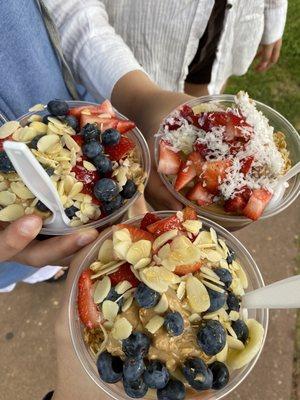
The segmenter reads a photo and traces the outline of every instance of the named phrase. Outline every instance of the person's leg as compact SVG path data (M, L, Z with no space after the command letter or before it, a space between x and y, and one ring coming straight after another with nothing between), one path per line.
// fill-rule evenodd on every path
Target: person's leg
M70 95L66 87L62 76L59 62L49 40L48 34L46 29L38 7L34 0L20 0L16 1L6 1L1 3L1 14L0 35L1 39L0 48L0 68L1 72L0 87L0 112L4 114L7 118L11 119L26 113L31 106L38 103L46 103L51 99L55 98L70 99Z

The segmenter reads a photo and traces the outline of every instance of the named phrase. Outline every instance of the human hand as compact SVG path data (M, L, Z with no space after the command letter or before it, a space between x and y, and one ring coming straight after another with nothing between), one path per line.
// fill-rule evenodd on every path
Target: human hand
M80 249L88 244L95 239L98 234L96 230L83 230L70 235L59 237L55 237L42 241L34 240L39 233L42 227L42 219L34 215L27 215L7 225L4 229L0 231L0 262L11 260L36 267L40 267L48 264L59 265L64 265L64 258L72 255Z
M276 64L279 58L282 44L282 39L280 39L275 42L271 44L263 45L260 46L257 54L256 57L259 60L257 65L255 66L255 70L258 72L263 72L268 70L272 65Z
M174 108L194 98L183 93L166 91L161 89L150 80L147 75L140 71L134 71L127 74L118 81L113 91L112 97L112 101L115 107L129 118L135 121L137 125L141 130L149 146L151 158L151 170L149 180L146 189L146 197L149 203L156 209L167 209L180 210L182 206L170 193L161 180L158 174L154 159L154 149L155 133L157 132L162 121Z

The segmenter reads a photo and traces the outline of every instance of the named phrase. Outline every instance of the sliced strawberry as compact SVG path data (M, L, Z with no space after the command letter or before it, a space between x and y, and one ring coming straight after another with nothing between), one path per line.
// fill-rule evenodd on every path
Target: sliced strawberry
M78 312L80 319L84 325L90 329L98 327L101 320L101 315L96 305L93 300L92 293L92 282L91 278L92 272L91 270L85 270L81 275L78 282L78 293L77 300Z
M180 167L181 161L179 154L171 150L168 146L166 142L162 141L160 143L160 152L159 157L158 172L160 172L167 175L173 175L178 173Z
M111 280L111 285L114 286L121 282L125 281L125 280L131 283L132 287L137 287L139 283L139 281L135 276L131 270L130 268L130 264L129 263L125 263L115 272L111 274L109 274L110 282Z
M184 221L189 220L196 220L198 219L197 215L196 210L188 206L182 210L183 214L183 217Z
M200 152L195 151L191 153L190 153L187 160L192 162L195 169L197 175L200 175L202 171L202 167L205 160L199 153Z
M212 204L213 200L213 198L212 194L207 191L200 182L196 183L194 187L188 192L186 196L189 200L194 201L196 201L198 205L203 206L207 205Z
M131 225L125 224L119 224L115 226L118 228L116 229L123 229L125 228L129 230L131 237L132 241L135 242L141 240L148 240L152 242L154 241L154 238L152 234L148 232L138 228Z
M109 100L106 100L96 108L98 108L98 110L97 114L108 114L112 117L114 117L116 116L111 103Z
M231 165L231 160L225 160L223 161L208 161L203 164L202 182L207 191L213 194L217 194L219 185L220 185L226 176L225 170Z
M142 220L140 225L140 229L145 230L146 230L147 226L154 223L155 222L159 221L160 219L157 215L150 213L146 213Z
M105 100L102 104L98 105L84 106L71 108L67 114L72 115L78 118L80 118L82 110L83 111L88 109L89 113L95 115L106 114L112 117L115 117L115 113L111 104L109 100Z
M194 114L194 113L193 109L189 106L187 105L183 105L180 110L180 112L181 116L187 120L190 123L199 128L200 126L198 120L198 116Z
M252 193L248 202L246 206L243 210L243 215L253 220L257 220L262 214L265 208L269 202L272 197L272 194L268 191L264 189L255 189Z
M206 158L205 157L208 153L208 149L206 145L202 143L198 142L197 141L194 145L195 150L199 153L202 158Z
M228 212L241 213L244 208L245 208L247 204L247 200L244 198L242 194L236 194L234 197L227 200L225 202L223 207L226 212Z
M136 126L134 122L126 120L119 120L119 123L118 121L116 129L122 134L126 133L131 130Z
M120 120L116 118L110 118L94 115L89 115L81 114L80 121L80 126L81 128L87 124L87 123L96 124L101 131L103 131L110 128L116 129L118 124Z
M73 135L72 137L79 146L82 147L83 143L84 145L84 140L82 135Z
M254 158L253 156L249 156L242 160L241 161L241 168L240 170L245 176L251 169Z
M175 271L174 271L177 275L182 276L186 275L190 273L193 273L199 270L203 264L202 260L193 264L181 265L176 266Z
M178 173L176 179L174 186L175 190L179 191L195 178L195 177L201 173L202 169L203 160L199 153L195 151L195 152L190 153L186 162L182 162Z
M95 184L100 178L100 177L97 171L89 171L82 165L80 165L78 164L73 167L72 172L75 172L75 176L77 180L83 182L85 186L86 185L88 186L93 183Z
M135 145L133 141L132 142L129 138L122 136L118 144L110 146L105 146L105 153L108 154L111 160L118 161L128 155L135 147Z
M173 216L163 219L147 226L147 230L156 236L156 237L161 235L163 233L169 231L173 229L180 229L181 225L180 221L176 215L173 215Z

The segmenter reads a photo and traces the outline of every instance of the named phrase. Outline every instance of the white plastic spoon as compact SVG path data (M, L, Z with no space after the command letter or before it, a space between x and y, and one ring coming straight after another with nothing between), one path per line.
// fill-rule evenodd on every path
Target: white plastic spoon
M280 201L283 196L286 189L286 184L288 180L289 180L300 172L300 162L299 162L293 166L285 175L280 178L279 179L274 189L274 192L272 197L266 208L266 210L268 210L275 207L274 206Z
M10 141L4 141L4 149L18 174L24 183L33 194L52 211L53 215L44 222L44 225L53 229L60 229L69 226L70 221L65 212L56 189L47 173L33 155L25 143Z
M292 277L279 281L267 286L247 293L243 296L242 301L242 306L248 309L269 308L285 309L288 308L300 308L300 274Z

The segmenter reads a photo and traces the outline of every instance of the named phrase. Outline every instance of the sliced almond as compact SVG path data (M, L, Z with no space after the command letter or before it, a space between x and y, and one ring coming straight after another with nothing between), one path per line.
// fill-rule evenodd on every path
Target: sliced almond
M42 122L36 121L32 121L34 122L30 123L29 127L34 129L36 132L41 133L47 133L47 128L48 130L47 124L45 124Z
M63 137L63 139L67 148L70 150L74 149L77 154L81 149L81 148L71 136L67 134L64 134ZM87 161L83 161L83 164L85 167L84 163L87 163ZM91 165L93 164L89 163L87 164L91 164ZM95 167L94 172L96 169ZM86 167L84 168L88 169ZM91 171L90 169L89 171Z
M241 266L240 269L237 270L236 273L241 282L243 289L247 289L248 287L248 281L247 276L245 272Z
M102 268L95 274L91 276L91 279L94 279L106 274L112 273L118 270L121 265L124 264L124 261L115 261L102 266Z
M211 289L220 293L224 293L224 289L223 289L216 285L211 282L210 282L205 279L203 279L202 282L205 286Z
M106 298L110 291L111 287L111 282L109 277L108 276L104 276L104 278L97 283L96 286L95 290L93 295L94 303L99 304Z
M183 226L186 230L194 235L198 235L199 232L202 227L202 222L198 220L187 220L182 223Z
M228 347L233 349L240 350L244 349L245 346L242 341L229 335L228 334L227 339Z
M131 245L126 255L126 259L129 263L133 265L137 263L141 258L148 258L151 254L151 241L147 240L139 240Z
M14 221L23 216L24 214L24 209L22 205L18 204L11 204L0 210L0 221L9 222Z
M98 260L104 264L113 261L113 241L110 239L106 239L102 244L99 250L98 256Z
M38 132L34 129L30 127L26 126L15 131L12 137L15 141L24 142L29 142L38 135Z
M104 319L109 321L113 322L118 314L119 310L119 306L118 303L109 300L105 300L102 305L102 311Z
M125 281L120 282L115 286L115 290L119 295L123 294L132 287L131 283L129 281L125 280Z
M201 269L201 272L205 273L205 274L210 276L216 279L216 280L220 280L219 276L215 273L212 269L205 266L204 265Z
M210 232L212 241L216 244L218 244L218 241L217 234L214 228L210 227Z
M239 312L233 310L232 311L231 310L229 314L229 318L231 321L235 321L238 320L240 316Z
M35 198L35 197L27 187L21 182L12 182L10 186L11 190L20 198L24 200L31 199Z
M132 272L139 281L141 281L140 274L139 275L139 270L134 269L133 265L132 267L131 265L130 268Z
M37 144L37 147L39 151L44 153L54 145L60 141L60 139L58 135L53 134L49 134L40 138Z
M152 317L146 325L145 328L152 334L156 333L163 325L164 323L164 318L160 316L156 315L157 316Z
M224 286L226 285L221 281L219 280L221 279L217 279L209 275L205 274L201 272L200 271L199 277L202 279L200 280L204 279L217 284L217 285Z
M154 311L159 314L161 314L165 313L168 309L169 306L167 296L163 293L158 303L154 308Z
M42 122L42 118L43 119L41 115L35 114L32 115L28 118L27 123L29 123L35 121Z
M100 270L103 265L100 261L95 261L97 262L93 262L90 266L89 268L93 271L95 272L96 271Z
M118 243L114 244L114 257L118 259L125 260L129 249L131 247L132 243L131 241L119 241Z
M88 171L96 171L97 169L93 164L88 161L84 160L83 163L84 168Z
M117 319L113 327L112 332L112 336L117 340L123 340L129 337L132 332L132 326L128 320L126 318L122 317L122 318Z
M128 297L125 301L122 307L122 312L126 312L131 306L134 299L132 295Z
M166 243L176 237L178 233L178 231L177 229L173 229L162 234L155 239L152 246L154 251L156 251Z
M189 320L192 324L195 323L200 322L201 320L201 316L199 314L195 313L194 313L189 316Z
M186 289L186 284L183 280L179 285L176 293L179 300L182 300L184 298Z
M124 229L119 229L115 231L114 230L113 237L113 242L114 244L120 241L132 241L131 238L129 231L127 228L122 228Z
M216 353L216 360L220 362L225 362L227 357L228 351L228 346L229 348L227 341L224 347L221 352L220 351L217 355Z
M134 269L137 270L144 268L150 264L151 263L151 259L150 257L148 258L143 258L138 261L134 266Z
M83 182L76 182L73 186L69 194L69 196L71 199L74 195L75 196L82 191L83 187Z
M16 194L9 191L5 191L5 190L1 192L0 193L0 205L3 206L7 206L11 204L14 204L16 199Z
M190 239L183 235L181 235L176 237L175 237L171 243L170 247L172 251L176 250L185 249L189 247L193 244Z
M224 251L224 252L227 256L228 252L228 248L224 240L220 239L218 239L218 241L220 245Z
M220 261L220 267L223 268L228 269L228 264L226 260L222 259Z
M190 306L193 311L194 312L198 313L206 311L210 306L210 299L207 291L205 287L201 281L195 277L193 276L189 276L186 281L186 289L188 302Z
M213 241L211 237L211 233L207 231L201 231L196 238L193 243L193 244L197 246L197 245L204 244L209 244L213 243Z
M182 265L191 264L198 262L200 259L201 252L199 248L193 245L186 248L177 250L171 251L167 258L162 261L162 265L167 268L172 270L174 267Z
M73 186L75 182L75 180L71 175L67 175L63 180L64 191L68 196Z
M113 321L110 321L108 320L103 322L103 327L108 330L110 331L112 329L114 324Z
M35 105L30 108L29 107L29 112L34 112L43 111L45 107L43 104L39 103Z
M171 250L170 244L166 243L168 244L166 244L162 247L159 250L157 254L158 258L160 258L162 260L168 257L169 254Z
M4 139L8 137L14 133L19 127L20 129L20 125L19 121L8 121L0 127L0 139Z
M209 249L206 249L202 250L202 252L205 256L205 258L209 261L213 263L217 263L218 262L222 259L222 255L218 252L214 250Z
M164 293L168 290L169 286L180 282L180 278L176 275L166 269L162 267L153 266L153 267L146 268L140 271L140 277L143 282L152 289L160 293Z

